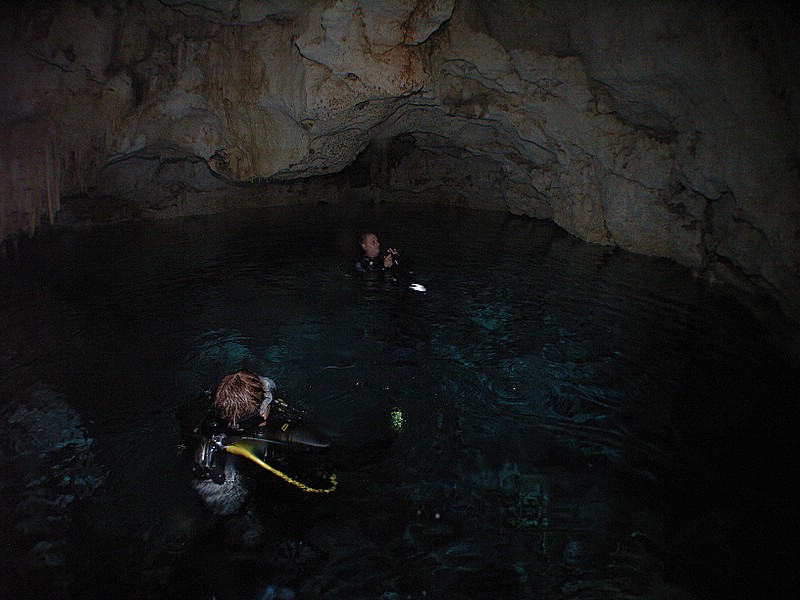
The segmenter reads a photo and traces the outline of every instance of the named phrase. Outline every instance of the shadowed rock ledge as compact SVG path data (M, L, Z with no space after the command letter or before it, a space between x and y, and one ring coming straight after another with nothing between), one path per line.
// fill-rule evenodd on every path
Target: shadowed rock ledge
M800 321L800 206L797 18L781 6L754 7L746 3L436 0L294 2L287 0L121 0L106 2L19 2L0 9L4 68L0 73L1 239L34 230L42 219L53 221L64 196L86 194L96 217L155 218L224 210L230 206L304 202L312 199L435 202L508 211L551 220L582 239L676 260L704 277L775 298L789 315Z

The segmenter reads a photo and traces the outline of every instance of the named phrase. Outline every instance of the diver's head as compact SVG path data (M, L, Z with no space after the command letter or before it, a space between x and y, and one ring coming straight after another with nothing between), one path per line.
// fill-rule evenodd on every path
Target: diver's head
M212 396L211 406L217 417L226 422L228 426L236 428L243 425L245 421L250 422L256 417L259 422L263 422L269 414L269 404L272 398L271 392L267 390L264 380L256 374L245 370L225 375L218 384Z
M360 238L360 245L367 257L374 258L378 256L380 252L380 243L375 233L371 232L364 232Z

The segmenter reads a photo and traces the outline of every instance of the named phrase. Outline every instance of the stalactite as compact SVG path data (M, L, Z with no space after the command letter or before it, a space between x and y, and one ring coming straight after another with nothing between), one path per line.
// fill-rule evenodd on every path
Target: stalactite
M0 242L22 233L32 234L46 216L51 224L60 206L61 172L57 140L53 125L45 119L30 118L7 121L0 125L0 179L3 183L0 192Z

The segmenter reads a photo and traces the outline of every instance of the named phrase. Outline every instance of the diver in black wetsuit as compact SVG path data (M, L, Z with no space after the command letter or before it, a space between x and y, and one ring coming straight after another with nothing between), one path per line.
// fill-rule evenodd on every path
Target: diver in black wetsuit
M331 446L329 442L300 411L294 410L281 400L273 397L276 386L273 380L248 371L239 371L227 375L221 380L212 394L210 407L202 422L191 432L196 444L193 468L195 478L193 486L210 508L219 514L230 514L242 506L247 495L234 455L244 456L283 477L266 462L277 463L299 453ZM284 477L296 485L300 483Z
M380 243L375 233L371 232L365 232L360 237L359 244L365 254L357 261L355 266L356 270L363 273L381 271L389 271L400 268L398 252L393 248L386 249L386 252L381 252Z
M395 248L389 248L383 253L377 235L373 232L364 232L359 239L359 244L364 254L355 262L355 270L362 274L381 274L384 279L406 283L410 282L411 273Z

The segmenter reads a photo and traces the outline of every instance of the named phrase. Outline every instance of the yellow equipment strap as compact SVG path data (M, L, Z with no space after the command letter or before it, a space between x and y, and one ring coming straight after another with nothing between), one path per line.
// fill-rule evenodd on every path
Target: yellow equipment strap
M251 460L280 478L292 484L306 492L315 493L331 493L336 489L337 483L337 479L335 474L331 474L329 478L331 485L329 488L314 488L306 485L281 472L265 462L253 453L251 449L244 445L240 445L236 442L225 446L226 451L233 454L245 457Z

